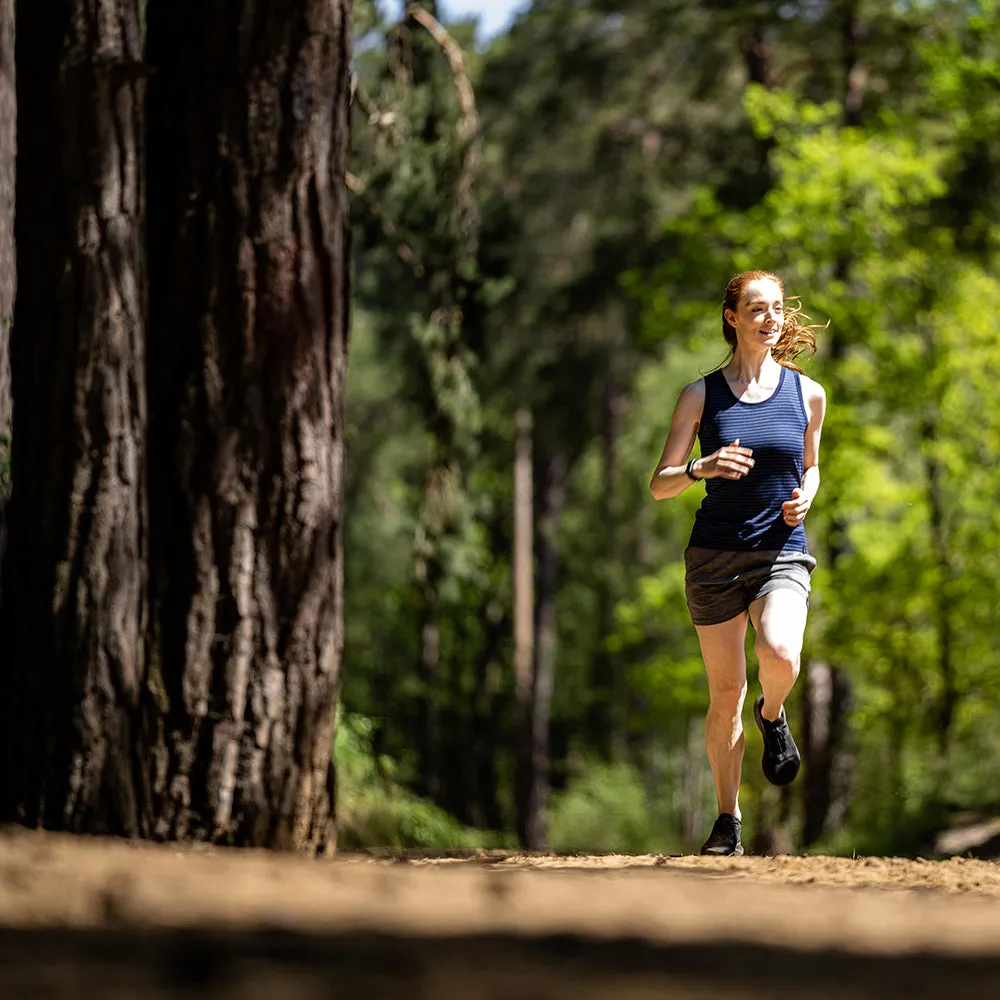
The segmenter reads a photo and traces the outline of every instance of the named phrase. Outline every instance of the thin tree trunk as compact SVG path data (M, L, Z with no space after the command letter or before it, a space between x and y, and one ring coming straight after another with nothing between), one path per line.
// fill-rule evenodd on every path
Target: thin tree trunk
M703 718L699 716L690 716L687 722L686 744L682 753L682 773L680 802L682 806L681 826L684 843L688 845L698 845L704 838L707 817L704 803L707 771L705 756L705 727Z
M63 0L57 4L19 3L17 31L19 146L16 232L19 280L12 359L13 392L18 401L11 468L18 485L9 506L10 546L4 565L6 635L11 637L11 653L3 658L6 754L0 815L26 823L78 831L140 834L145 831L142 782L137 777L136 723L145 676L145 388L145 289L142 125L144 85L136 71L141 59L140 0Z
M437 537L431 542L434 550L427 559L422 559L423 575L418 584L420 653L418 673L420 684L417 707L419 771L419 791L437 803L441 792L441 743L439 693L439 679L441 631L438 616L439 590L445 573L439 556L441 539Z
M516 415L514 475L513 619L514 635L514 667L517 698L523 709L527 712L531 697L534 653L534 632L533 615L534 597L533 574L533 536L534 530L533 511L532 424L530 411L522 409Z
M535 664L528 732L529 766L524 786L518 832L525 847L531 850L543 850L547 847L548 827L546 806L549 787L549 727L554 683L557 639L556 604L559 558L556 540L565 503L567 464L563 454L555 454L541 462L538 532L539 537L535 613Z
M845 737L851 693L850 680L838 666L824 661L813 661L805 664L806 696L803 700L804 756L803 797L803 844L808 847L820 838L834 818L842 816L845 811L838 802L848 794L847 786L852 769ZM859 48L867 33L867 26L859 17L857 0L844 0L838 10L841 47L842 127L855 127L860 124L867 76L860 58ZM835 571L845 549L846 524L840 516L834 516L826 542L826 557L831 571ZM836 323L832 329L830 357L833 370L837 374L847 352L847 343L842 329ZM834 278L846 287L851 279L851 259L843 253L834 261ZM838 509L838 498L833 492L823 500L833 511ZM827 434L826 450L835 448L834 434ZM835 374L834 391L839 396L837 378Z
M755 21L745 28L740 37L740 46L749 83L771 90L773 83L773 73L772 64L773 50L766 40L764 27L759 21ZM772 136L760 136L755 139L757 150L757 166L765 182L769 186L773 179L770 164L771 155L776 145L776 139Z
M930 516L931 539L938 578L936 596L938 668L941 690L937 703L934 721L940 752L946 756L950 746L952 728L959 698L954 660L954 598L953 593L956 571L953 563L944 496L943 471L936 453L938 435L936 414L928 414L922 430L927 497Z
M604 563L598 575L596 600L599 628L599 645L593 657L590 691L590 743L605 761L625 752L623 689L621 672L615 658L603 642L613 629L615 595L609 568L616 564L616 537L620 506L618 447L623 399L621 391L613 378L608 377L602 397L602 470L604 483L601 514Z
M847 744L850 685L845 674L824 661L812 660L807 663L804 672L804 715L801 741L807 766L803 784L803 812L802 847L809 848L819 840L829 824L835 826L846 814L846 791L844 779L850 769Z
M867 71L860 57L859 47L867 37L868 29L867 24L860 18L858 0L845 0L841 8L840 19L842 72L844 92L843 97L843 124L847 127L855 127L861 123L864 97L867 86Z
M521 408L515 414L514 491L514 534L512 558L513 600L514 677L517 712L515 767L515 826L521 845L529 846L531 822L531 798L534 780L532 749L533 699L535 663L534 580L534 476L533 469L532 414L527 408Z
M503 649L512 627L512 614L491 591L485 595L476 618L476 624L481 632L476 663L474 703L472 718L473 789L472 802L472 821L477 827L498 830L504 823L499 798L499 774L498 757L501 750L502 731L501 718L501 689ZM495 562L500 563L509 551L509 535L503 530L506 517L500 511L490 522L490 548ZM531 624L530 602L528 612L529 631ZM529 514L528 523L530 532L531 522Z
M148 45L154 74L150 94L151 275L150 547L154 649L150 687L157 704L150 780L155 798L154 835L330 852L335 842L332 746L343 637L341 511L348 290L348 256L345 188L350 30L350 0L165 0L150 6Z
M500 739L499 713L500 707L501 645L511 621L505 616L496 623L487 622L476 677L476 700L472 748L474 757L474 792L472 808L472 818L475 825L482 828L498 829L504 824L498 794L499 779L497 761Z

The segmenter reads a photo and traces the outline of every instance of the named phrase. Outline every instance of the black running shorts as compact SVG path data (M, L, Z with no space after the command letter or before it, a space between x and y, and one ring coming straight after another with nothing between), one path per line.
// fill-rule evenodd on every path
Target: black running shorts
M720 550L690 546L685 551L685 587L687 602L694 625L713 625L727 621L748 610L753 601L778 589L790 589L801 594L808 604L810 589L810 576L816 565L816 559L807 553L791 550L742 551Z

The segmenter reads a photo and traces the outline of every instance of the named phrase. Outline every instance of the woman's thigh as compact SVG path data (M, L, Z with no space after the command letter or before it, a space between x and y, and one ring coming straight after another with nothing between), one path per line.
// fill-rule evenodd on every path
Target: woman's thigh
M750 606L750 619L757 633L757 644L764 644L774 649L781 649L790 659L797 660L801 653L808 611L807 599L797 590L788 588L774 590L753 601Z

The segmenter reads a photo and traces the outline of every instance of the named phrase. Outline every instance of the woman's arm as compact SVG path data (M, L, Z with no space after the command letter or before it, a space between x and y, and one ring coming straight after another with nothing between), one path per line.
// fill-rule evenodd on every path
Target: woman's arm
M683 492L693 481L684 470L700 425L705 396L704 380L700 379L683 388L675 407L667 440L650 484L650 491L655 500L672 498ZM729 445L724 446L711 455L702 457L693 463L692 471L696 478L708 478L723 477L731 479L743 478L753 465L752 452L749 448L740 448L738 440Z
M694 444L699 427L705 399L704 381L700 379L685 386L679 396L674 409L668 436L650 484L650 491L654 499L659 500L675 497L684 491L692 482L685 472L685 466Z

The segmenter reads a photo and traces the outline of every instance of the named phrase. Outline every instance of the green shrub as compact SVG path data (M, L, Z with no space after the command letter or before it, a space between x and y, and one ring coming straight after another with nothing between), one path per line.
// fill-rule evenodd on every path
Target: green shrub
M664 848L664 839L639 773L629 765L594 763L585 767L579 776L570 783L566 790L552 795L550 819L550 843L553 850L560 853L607 853L638 854L655 852Z
M338 847L343 850L424 848L441 850L463 848L491 848L513 845L501 835L464 826L443 810L399 785L393 780L394 762L385 756L377 758L372 749L372 721L364 716L344 712L338 720L334 749L337 768L337 795Z

